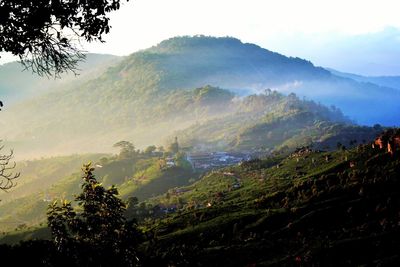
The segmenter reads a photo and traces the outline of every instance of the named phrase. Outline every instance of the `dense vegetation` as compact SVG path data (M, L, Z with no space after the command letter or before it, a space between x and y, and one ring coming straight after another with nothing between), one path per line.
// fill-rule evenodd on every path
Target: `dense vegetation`
M370 264L384 266L394 266L399 264L399 226L400 198L397 192L400 154L391 155L384 149L372 148L370 144L360 144L355 148L347 150L342 146L339 150L327 152L316 151L306 147L289 154L283 154L260 160L248 161L236 166L210 172L193 184L148 200L139 208L137 201L129 200L133 206L126 210L128 218L136 217L145 211L149 211L139 224L144 240L137 236L135 240L141 243L134 249L143 266L249 266L356 266ZM23 251L41 251L32 258L56 261L65 256L57 247L46 241L30 241L11 248L2 247L12 253ZM80 258L81 253L74 253L71 259L80 260L93 258ZM163 207L175 207L166 213L162 211ZM45 250L41 250L44 242L49 247ZM51 217L56 206L52 206L50 213ZM69 212L75 212L66 204Z
M164 219L153 221L144 227L147 232L152 233L153 240L143 246L150 246L152 257L150 265L168 262L180 265L217 266L356 266L367 264L385 266L394 266L399 264L399 223L400 200L398 192L399 155L391 156L383 150L372 149L370 143L350 150L340 150L333 152L319 152L304 148L286 157L276 157L263 160L256 160L208 174L195 184L185 188L179 195L180 210ZM157 203L173 205L174 199L167 196L152 200Z
M101 183L106 186L117 185L124 200L134 195L142 201L156 195L166 193L168 189L189 184L189 180L197 178L199 174L194 172L184 159L176 159L177 166L166 168L163 153L155 152L149 154L133 149L133 153L126 153L122 148L119 154L114 156L102 154L62 157L20 162L16 170L22 173L19 185L8 194L1 194L0 211L0 231L13 230L17 232L41 225L45 222L45 213L47 206L57 198L67 198L72 195L80 193L81 175L79 171L82 162L94 162L95 174Z
M346 145L355 145L349 143L355 140L360 143L372 140L382 129L379 125L374 128L357 126L344 116L340 110L334 107L328 108L309 100L301 100L293 93L287 97L274 91L267 91L263 94L251 95L239 100L233 101L231 109L233 110L230 114L198 123L175 133L185 145L190 146L213 149L248 151L255 150L267 153L283 150L292 150L299 146L307 146L312 145L317 148L332 149L336 148L336 144L340 142Z

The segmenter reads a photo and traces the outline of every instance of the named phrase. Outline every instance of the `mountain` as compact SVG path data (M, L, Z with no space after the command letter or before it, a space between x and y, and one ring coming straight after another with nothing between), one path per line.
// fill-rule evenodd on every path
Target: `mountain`
M92 151L96 152L113 151L112 145L120 140L130 140L140 147L159 142L174 131L186 127L194 122L222 115L230 112L231 101L234 97L233 93L226 90L210 86L189 90L174 90L163 93L150 95L142 94L137 95L126 90L118 94L118 88L108 89L102 93L100 89L88 87L89 82L84 86L77 88L72 92L69 88L64 90L64 96L60 98L60 90L54 91L31 100L23 102L3 111L2 130L2 135L8 146L15 148L17 156L22 154L26 157L53 154L65 154Z
M376 84L377 85L384 87L394 88L395 89L400 90L400 76L365 76L349 73L342 72L332 69L328 69L330 72L337 76L339 76L352 79L359 82Z
M368 83L360 83L350 79L336 76L324 69L316 67L310 62L297 58L290 58L267 50L252 44L245 44L233 38L196 37L177 37L162 42L156 46L135 53L110 66L94 78L79 80L78 84L72 83L16 103L2 112L0 134L7 143L26 156L61 153L66 154L76 152L102 152L111 150L112 144L120 140L132 140L137 146L143 146L163 140L174 132L230 113L235 99L255 93L259 93L270 87L288 94L293 91L300 97L304 96L327 105L336 105L351 119L363 124L394 124L398 122L400 92L394 89L381 87ZM205 88L208 83L214 88L224 88L233 93L204 89L198 93L195 88ZM209 96L201 101L202 93L214 95L219 100L211 101ZM20 149L29 150L29 155Z
M190 146L201 151L208 148L212 151L216 149L225 150L269 152L284 150L292 150L300 146L307 146L311 145L315 148L326 149L335 149L338 142L347 146L353 146L354 140L360 143L372 140L383 128L362 127L352 124L350 120L343 115L340 110L326 107L309 100L301 100L293 93L288 96L272 91L265 94L252 95L236 100L232 103L232 112L227 115L197 123L185 129L175 132L183 146Z
M27 70L18 62L13 62L0 65L0 93L2 100L7 106L30 97L39 95L51 88L62 86L79 86L79 83L85 80L92 79L104 71L105 68L119 61L121 57L103 54L86 54L86 59L78 64L77 69L80 75L76 76L72 73L65 73L59 78L45 77L41 77Z
M342 109L344 113L361 124L372 124L379 123L389 125L396 124L398 120L397 115L399 108L397 104L400 93L394 89L377 86L373 84L360 83L353 80L333 75L327 70L314 66L311 62L297 58L286 57L262 48L253 44L245 44L234 38L218 38L199 36L195 37L178 37L167 40L154 47L134 54L127 58L125 66L117 69L127 76L136 76L137 68L132 68L132 66L144 65L156 72L156 84L153 89L157 87L166 90L173 88L190 88L203 86L209 84L234 91L240 94L247 91L258 92L267 88L271 88L288 94L293 92L300 96L304 96L327 105L334 105ZM381 103L385 103L383 110Z

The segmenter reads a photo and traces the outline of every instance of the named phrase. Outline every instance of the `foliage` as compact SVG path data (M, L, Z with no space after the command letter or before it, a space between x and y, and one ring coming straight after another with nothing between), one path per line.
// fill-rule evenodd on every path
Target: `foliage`
M357 147L346 151L346 157L342 151L328 152L314 151L310 149L301 149L288 157L272 157L261 160L255 160L218 171L213 171L191 186L181 189L179 200L168 195L154 199L151 205L176 205L180 203L179 209L171 213L161 220L157 219L146 224L147 230L155 235L156 242L147 249L152 252L148 259L149 264L180 264L183 260L186 265L197 264L201 266L244 266L249 265L274 266L356 266L369 264L387 266L396 266L399 262L399 232L398 217L400 199L398 194L399 150L392 156L384 150L372 149L370 144L362 144ZM240 181L240 188L232 186Z
M179 152L179 144L177 138L178 137L175 137L175 141L169 145L168 150L168 151L174 155Z
M109 18L107 14L120 8L120 1L116 0L84 1L86 2L58 0L60 1L48 1L46 0L33 2L12 0L13 1L2 1L0 5L0 28L2 29L0 33L0 52L10 52L14 55L18 56L25 66L40 75L58 75L66 70L70 70L74 71L77 63L84 56L76 46L76 40L95 41L102 41L102 36L110 31Z
M175 158L176 166L191 170L193 168L191 164L187 161L186 154L182 152L178 152L175 156Z
M22 177L18 182L18 186L13 188L11 193L2 195L0 205L0 231L6 231L18 235L25 231L16 229L22 222L27 225L27 232L33 231L39 224L43 224L46 220L45 213L48 204L59 198L64 198L69 195L75 195L80 193L79 189L82 181L80 172L70 172L80 167L82 162L94 162L96 169L94 174L105 188L114 185L118 187L122 199L127 199L131 196L137 196L142 202L155 195L162 194L175 187L187 185L190 179L196 179L198 174L194 173L189 163L183 158L177 162L178 166L172 168L162 169L162 161L157 153L150 156L141 152L134 160L121 159L115 156L100 154L75 155L18 162L16 172L22 172Z
M122 159L134 159L137 154L137 150L136 152L135 147L131 142L125 141L121 141L116 143L112 146L119 148L120 148L120 150L119 157Z
M96 180L93 174L94 169L88 164L83 167L84 174L83 178L82 193L76 197L75 201L77 201L80 212L74 211L71 203L65 201L60 205L56 202L49 206L48 215L48 224L51 229L53 241L58 250L64 253L74 256L79 255L78 249L82 247L86 248L85 258L77 258L78 264L95 266L97 264L106 264L116 261L115 265L122 266L133 266L137 263L136 246L139 236L133 221L127 221L124 216L125 208L125 204L117 197L118 193L117 189L113 187L106 189Z
M234 96L232 92L208 85L200 88L196 88L193 93L194 97L194 99L200 104L198 105L204 104L208 104L213 103L217 104L225 102L229 102Z
M151 154L157 150L156 146L152 145L150 146L149 146L145 149L144 153L148 155L153 155Z
M334 149L337 141L348 143L348 140L370 140L378 134L379 130L353 125L337 108L329 108L308 100L301 100L294 94L286 96L275 91L271 91L265 94L251 95L235 102L234 110L228 115L219 117L200 123L195 124L174 134L179 136L183 146L192 145L201 147L205 145L213 149L244 150L256 150L268 153L281 150L285 147L292 150L299 146L314 145L323 149Z

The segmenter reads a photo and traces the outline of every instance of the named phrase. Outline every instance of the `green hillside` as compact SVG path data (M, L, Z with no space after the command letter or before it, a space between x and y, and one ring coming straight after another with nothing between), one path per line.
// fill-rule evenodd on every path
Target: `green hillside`
M176 112L182 112L181 117L189 116L198 116L199 120L185 130L174 132L179 138L182 147L190 151L203 151L206 147L212 152L219 149L224 150L245 151L262 155L268 155L272 153L293 151L296 147L303 145L332 150L336 148L338 143L350 147L370 140L383 129L379 127L374 128L355 126L336 108L328 108L309 100L301 100L294 94L285 96L274 91L267 91L263 94L255 95L239 98L226 90L211 86L207 86L191 90L175 90L170 92L164 103L159 105L160 112L152 115L155 119L165 117ZM193 172L191 167L186 163L165 169L162 157L135 151L133 156L125 157L94 155L66 157L59 157L19 163L18 171L26 174L19 185L0 202L0 222L4 225L4 229L12 229L20 225L35 225L44 221L46 206L55 198L69 196L78 192L80 181L79 167L83 162L92 161L99 163L96 174L105 186L117 185L124 200L135 195L141 201L164 193L176 187L188 184L189 180L194 181L199 174ZM184 112L177 110L180 106L185 107ZM66 140L63 145L69 144ZM170 128L171 134L174 128Z
M256 95L251 95L233 103L234 111L229 115L197 123L183 130L175 132L174 135L178 135L184 145L202 148L207 147L212 150L219 149L225 150L250 151L255 150L266 153L282 150L292 150L300 146L307 146L311 145L317 148L330 149L335 149L338 142L347 146L372 140L383 128L362 127L352 124L337 108L328 108L312 101L300 100L296 95L292 94L287 97L274 91Z
M36 225L42 222L45 215L45 211L50 201L56 197L62 197L65 193L70 192L66 185L72 179L71 172L79 170L84 162L97 161L106 154L88 154L86 155L76 155L41 159L18 162L14 171L22 173L16 182L16 186L11 189L7 192L0 192L0 227L1 231L13 229L20 225L28 226L29 225ZM79 174L74 177L79 179ZM59 189L61 184L63 189Z
M379 87L372 84L362 84L349 79L337 77L305 60L283 56L252 44L245 44L234 38L196 37L177 37L162 42L156 46L134 53L118 62L111 64L105 59L95 76L90 75L64 86L58 86L56 90L47 90L45 94L35 94L29 99L18 102L2 111L0 134L11 146L19 150L20 157L28 157L53 154L63 150L65 154L87 152L105 152L117 140L135 140L135 144L142 147L152 143L158 143L174 132L228 113L237 112L236 103L227 102L249 94L262 92L267 88L273 88L286 94L293 92L300 96L305 96L325 104L335 104L351 119L355 119L359 122L373 124L378 123L393 125L397 118L397 107L398 91ZM214 88L223 88L235 93L236 97L226 92L204 89L195 90L195 88L206 88L207 83ZM253 108L251 102L244 110ZM27 82L36 88L36 82Z
M128 209L128 217L140 218L140 228L146 235L139 248L141 264L145 266L250 266L367 266L371 265L394 266L399 265L399 225L400 197L397 191L400 156L397 150L392 156L385 149L373 148L370 143L352 148L326 152L303 147L292 153L244 162L238 165L209 172L190 185L169 190L157 197L151 198L137 206ZM45 227L2 237L2 242L14 243L21 239L48 238L49 234ZM155 169L150 158L139 163L135 178L157 175L160 171ZM36 247L34 242L25 245Z
M253 161L210 173L194 184L181 189L178 197L165 196L153 199L149 202L153 210L160 206L171 206L178 207L177 211L168 215L163 219L157 219L145 225L144 229L154 237L144 245L150 255L148 265L166 263L206 266L366 266L379 263L383 266L396 266L399 262L399 233L398 216L400 199L397 190L399 183L399 155L391 156L383 150L373 149L368 145L360 145L355 149L330 152L319 152L306 149L299 150L287 157L277 157Z
M73 153L89 151L104 152L117 140L125 139L134 140L136 145L143 146L158 142L176 130L187 126L194 122L230 112L230 103L234 95L228 91L216 87L206 86L201 88L188 90L174 90L152 96L142 95L133 95L127 91L118 94L118 90L110 88L106 93L96 89L94 95L87 87L79 88L75 91L65 90L66 97L60 98L60 91L53 92L33 100L6 110L1 114L5 117L1 122L4 139L21 154L28 156L33 155L52 154L58 151L65 151L65 153ZM27 121L23 118L31 118Z
M10 190L9 194L2 194L0 205L0 231L19 229L20 230L40 225L45 222L47 206L57 199L67 199L80 192L81 178L80 169L83 163L94 162L96 169L95 174L105 187L116 185L120 188L121 197L125 200L134 195L141 201L166 192L172 188L189 184L189 180L195 179L199 174L194 172L191 166L183 159L177 159L177 165L166 169L164 159L159 157L140 154L133 158L122 158L101 154L96 155L70 156L20 162L16 171L21 171L21 176L18 180L17 186Z
M65 101L59 104L53 103L48 108L65 109L69 111L58 115L57 122L52 121L53 113L46 113L24 122L26 131L18 133L15 141L6 138L8 145L16 148L17 152L26 157L33 154L50 153L61 150L66 152L105 151L118 139L134 140L141 147L153 142L166 144L177 135L185 146L192 147L205 146L212 149L233 150L259 150L267 152L282 148L293 149L300 145L314 144L321 147L335 147L337 142L370 140L378 133L367 127L356 126L335 107L329 108L309 100L301 100L294 93L288 96L269 90L262 94L239 97L227 90L207 85L209 86L188 90L174 90L156 95L149 99L143 96L132 101L137 104L125 105L126 109L100 111L96 113L97 119L79 115L91 112L87 109L94 109L89 104L77 109L66 106ZM28 116L23 111L13 114L13 121L9 124L17 126L16 121ZM137 114L137 120L125 119L131 116L125 113ZM44 97L43 101L29 103L36 106L47 101ZM75 138L69 137L79 131ZM14 127L5 128L6 132ZM40 131L41 135L36 135Z
M17 186L11 189L9 193L0 193L0 206L12 200L23 197L36 191L45 191L50 188L53 184L58 182L66 176L71 174L71 170L78 170L84 162L96 161L100 158L106 156L106 154L86 154L82 155L74 155L39 159L35 160L30 160L17 162L16 167L13 171L21 174L19 179L18 177Z

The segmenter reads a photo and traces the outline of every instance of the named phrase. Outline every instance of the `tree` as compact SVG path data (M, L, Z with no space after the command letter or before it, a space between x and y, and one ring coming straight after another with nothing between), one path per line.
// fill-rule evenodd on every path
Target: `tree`
M338 141L336 146L338 150L342 149L343 146L342 143L339 142Z
M374 126L373 124L373 129L377 131L381 131L382 130L382 126L379 124L375 124Z
M137 214L136 213L138 207L139 201L137 197L132 197L132 196L128 198L127 202L126 213L125 213L127 217L132 217Z
M268 88L264 90L264 94L267 96L270 96L272 92L273 91L269 88Z
M4 155L0 155L0 190L7 191L7 190L12 188L15 184L15 179L17 179L20 175L20 173L14 173L10 170L13 170L16 166L15 162L11 165L10 162L13 157L13 150L11 150L9 154ZM0 150L2 150L4 146L0 146Z
M176 166L188 169L192 169L192 165L188 162L186 158L186 154L182 152L179 152L175 154L175 158Z
M130 159L134 158L137 154L137 152L135 149L135 147L131 142L127 141L121 141L116 143L112 146L115 147L120 148L120 150L119 157L122 159Z
M103 42L103 35L108 33L111 27L109 24L109 13L120 8L120 0L73 1L69 0L37 0L33 1L13 0L0 1L0 52L9 52L18 57L25 67L41 75L53 75L57 76L61 73L68 70L75 71L77 62L85 56L78 47L79 41L88 41L86 42L98 41Z
M169 151L170 152L174 154L178 153L179 151L179 146L178 139L179 138L175 137L175 141L169 145L168 149Z
M110 31L109 19L108 14L120 8L120 0L73 1L69 0L37 0L33 1L15 0L0 1L0 52L8 52L18 57L24 66L37 74L57 77L66 70L75 72L77 63L85 57L77 45L82 40L89 42L96 41L103 42L103 35ZM9 167L9 162L12 157L12 153L8 155L0 155L0 190L8 190L14 185L13 180L19 177L19 173L14 174L7 172L15 167ZM0 111L3 104L0 100Z
M124 216L126 209L125 203L117 197L119 191L114 187L106 189L96 180L93 174L94 169L88 164L83 167L84 174L83 178L82 193L75 198L80 212L76 212L72 206L71 202L64 201L60 206L56 201L48 207L48 224L51 230L53 242L59 252L63 255L69 255L76 258L76 262L78 266L96 266L99 262L103 266L134 266L137 260L136 249L139 236L135 221L127 221ZM84 252L84 256L80 254Z
M147 147L144 152L145 154L151 156L149 155L153 155L151 154L156 151L157 148L155 147L157 146L151 145Z

